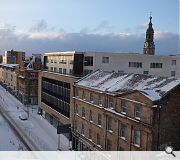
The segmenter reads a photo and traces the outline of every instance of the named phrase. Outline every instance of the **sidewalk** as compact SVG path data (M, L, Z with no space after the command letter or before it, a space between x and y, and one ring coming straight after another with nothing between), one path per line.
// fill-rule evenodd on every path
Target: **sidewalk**
M27 108L19 101L2 87L1 85L0 87L0 106L3 107L4 112L8 115L9 119L11 119L16 127L18 127L19 131L23 132L22 136L28 137L28 138L31 142L31 144L36 145L33 147L38 149L36 150L43 151L56 151L58 146L58 137L56 129L47 122L44 118L37 114L37 110L37 106L30 106L29 111L29 116L28 120L20 120L19 115L23 113L26 113ZM69 150L70 146L69 145L69 141L64 135L60 135L60 149L64 151ZM36 109L32 109L32 108L36 108Z

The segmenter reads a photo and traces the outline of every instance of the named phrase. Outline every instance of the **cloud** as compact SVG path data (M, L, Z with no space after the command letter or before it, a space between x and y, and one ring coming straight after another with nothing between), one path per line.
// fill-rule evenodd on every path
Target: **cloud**
M42 54L46 52L57 51L77 50L80 51L95 51L116 52L132 52L143 53L143 46L145 39L145 34L135 35L137 34L121 33L88 33L87 31L83 32L75 33L67 33L62 31L44 32L19 32L11 28L7 29L0 29L0 53L3 54L5 50L11 50L9 49L20 50L24 50L27 54L36 53L40 53ZM159 32L155 34L155 38L156 54L179 54L179 41L180 35L175 33L165 32Z
M48 26L47 22L43 19L42 19L38 21L35 25L31 27L30 31L36 31L37 32L46 31Z
M113 31L114 27L115 26L110 25L108 21L104 20L102 22L93 28L85 27L80 30L80 33L86 34L93 33L91 34L95 33L98 34L96 33L102 34L107 33L111 33Z
M146 31L147 27L148 27L146 22L145 24L144 22L144 24L137 25L135 28L136 30L145 31Z
M92 32L97 32L101 31L99 32L106 31L104 32L108 31L109 32L110 30L111 32L114 27L111 25L110 25L108 21L105 20L103 21L93 29L92 28Z
M178 54L176 53L180 54L180 35L179 33L163 32L156 32L155 34L156 44L157 51L158 49L160 54L161 53L162 54L163 52L171 54Z

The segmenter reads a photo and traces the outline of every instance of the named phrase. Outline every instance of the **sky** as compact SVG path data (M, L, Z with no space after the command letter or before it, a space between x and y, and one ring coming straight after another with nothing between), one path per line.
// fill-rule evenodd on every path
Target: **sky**
M155 33L155 38L156 54L179 54L179 48L180 44L179 40L180 36L179 31L179 0L108 0L30 0L0 0L0 53L3 54L5 50L24 50L27 54L36 53L42 53L54 51L67 51L71 50L86 51L124 52L135 52L142 53L145 39L145 34L149 21L150 11L152 14L152 20Z

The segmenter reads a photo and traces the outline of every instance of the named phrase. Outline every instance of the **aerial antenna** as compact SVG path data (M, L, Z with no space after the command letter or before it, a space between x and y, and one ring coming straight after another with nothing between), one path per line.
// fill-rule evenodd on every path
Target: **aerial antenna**
M150 18L149 16L150 22L151 24L152 16L152 12L150 12Z
M152 15L152 11L150 11L150 18Z

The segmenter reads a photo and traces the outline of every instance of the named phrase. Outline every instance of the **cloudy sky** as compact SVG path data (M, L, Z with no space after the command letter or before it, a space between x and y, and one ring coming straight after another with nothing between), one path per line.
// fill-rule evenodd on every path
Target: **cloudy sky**
M143 45L145 38L145 34L149 20L149 15L151 11L153 19L152 19L155 32L155 36L156 54L179 54L180 37L179 30L179 0L99 0L20 0L0 0L0 53L3 54L5 50L24 50L27 54L36 53L41 53L55 51L62 51L73 50L84 51L129 52L143 52Z

